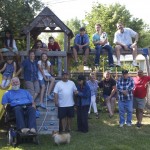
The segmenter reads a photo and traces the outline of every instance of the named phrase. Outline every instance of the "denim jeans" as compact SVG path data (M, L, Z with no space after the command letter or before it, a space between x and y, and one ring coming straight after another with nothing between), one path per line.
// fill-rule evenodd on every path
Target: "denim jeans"
M108 57L109 65L114 63L113 59L112 48L110 45L100 46L102 45L96 45L95 47L96 51L95 58L95 64L99 64L100 59L100 55L102 51L102 49L106 49L108 52Z
M17 106L13 108L14 114L15 112L16 121L16 125L18 130L22 129L23 128L31 128L29 129L33 128L36 129L36 116L35 112L36 114L35 108L31 107L33 106L28 106L25 108L24 108L21 106Z
M120 120L119 123L121 124L125 124L125 113L127 113L127 117L126 122L127 124L131 124L132 122L131 123L132 119L133 107L133 100L120 101L120 99L118 103L119 109L119 116Z

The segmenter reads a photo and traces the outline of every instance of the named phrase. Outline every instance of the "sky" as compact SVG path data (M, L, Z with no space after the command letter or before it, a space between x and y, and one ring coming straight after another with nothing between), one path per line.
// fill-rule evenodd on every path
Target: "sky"
M79 19L84 19L85 15L86 12L90 12L93 4L94 3L98 2L103 4L110 5L108 4L120 3L121 5L125 5L127 10L129 10L130 14L137 18L142 19L145 23L150 24L150 20L148 16L149 14L149 7L150 1L148 0L41 0L44 4L44 5L49 7L62 21L71 20L69 19L77 17Z

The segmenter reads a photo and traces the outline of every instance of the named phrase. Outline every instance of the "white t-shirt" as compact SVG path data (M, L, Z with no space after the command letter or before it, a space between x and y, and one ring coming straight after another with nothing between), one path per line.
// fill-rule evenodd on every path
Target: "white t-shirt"
M57 83L54 89L54 93L57 93L58 95L58 103L59 107L69 107L74 105L74 98L73 100L74 91L78 90L77 89L73 81L68 80L67 82L60 81L58 82Z
M137 34L136 32L129 28L124 28L124 32L122 33L121 34L119 30L115 33L114 38L114 43L119 42L126 45L129 45L133 43L132 40L133 37L134 39Z
M51 76L47 69L45 69L45 65L43 64L41 60L39 60L38 62L38 66L39 64L43 70L45 76L49 76L50 77ZM43 76L40 70L38 70L38 78L39 80L43 80ZM50 67L51 64L48 60L47 62L47 66Z

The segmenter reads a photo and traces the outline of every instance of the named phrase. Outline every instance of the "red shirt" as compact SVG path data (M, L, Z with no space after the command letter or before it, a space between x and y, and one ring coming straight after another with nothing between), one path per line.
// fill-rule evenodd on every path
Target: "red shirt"
M141 98L145 98L147 93L147 84L150 80L150 76L144 76L140 77L138 76L133 78L135 85L135 89L134 87L133 93L134 97Z
M60 52L60 47L58 43L56 42L55 41L53 45L52 46L49 42L48 44L48 48L50 51L54 51L59 50Z

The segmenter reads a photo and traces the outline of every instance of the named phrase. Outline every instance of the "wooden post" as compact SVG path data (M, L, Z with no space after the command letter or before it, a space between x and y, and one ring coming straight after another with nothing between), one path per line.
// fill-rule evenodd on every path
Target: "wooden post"
M145 58L146 61L147 71L148 76L150 76L149 63L147 56Z
M28 32L27 35L27 42L26 45L27 43L26 48L27 51L30 50L30 32Z
M66 33L64 33L64 51L68 52L66 51L68 51L68 35L67 37ZM66 53L66 57L64 57L64 71L68 71L67 60L67 55Z
M62 75L62 57L58 57L58 77L61 77Z

